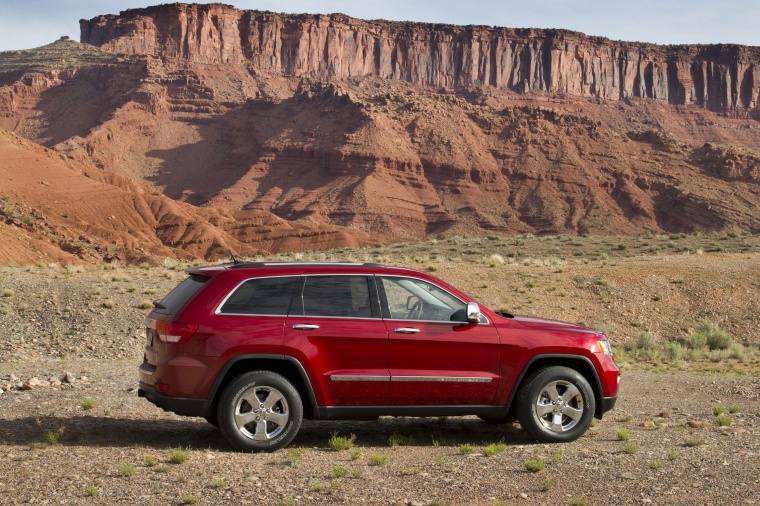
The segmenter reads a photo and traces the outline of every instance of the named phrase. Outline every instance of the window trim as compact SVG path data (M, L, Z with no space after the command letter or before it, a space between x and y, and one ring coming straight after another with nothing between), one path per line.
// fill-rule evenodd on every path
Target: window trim
M262 276L249 277L243 280L234 287L217 306L214 312L215 315L224 316L239 316L262 317L287 317L300 281L301 275L299 274L290 274L288 275ZM222 308L227 301L241 286L249 281L265 279L272 279L274 278L296 278L296 285L293 290L287 312L286 314L269 314L247 313L234 313L222 312Z
M471 324L468 322L462 322L442 320L426 320L399 318L392 318L386 293L381 279L379 282L376 280L377 289L380 296L381 313L388 312L388 318L383 314L383 320L390 321L416 322L427 323L454 324ZM426 279L418 277L405 275L385 274L375 274L375 278L405 278L424 282L428 283L445 292L454 298L466 305L468 301L464 301L458 296L452 293L441 286ZM481 312L481 316L485 319L485 322L479 322L478 325L490 325L490 320L486 315ZM483 306L478 301L478 306Z

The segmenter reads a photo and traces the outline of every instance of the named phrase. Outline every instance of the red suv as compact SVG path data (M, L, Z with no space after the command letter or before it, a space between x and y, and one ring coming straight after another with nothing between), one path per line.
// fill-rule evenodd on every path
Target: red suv
M587 430L594 416L599 418L615 404L620 376L607 339L601 332L566 323L515 316L482 308L470 297L437 278L415 270L371 264L327 263L235 263L187 269L189 277L158 303L147 319L147 343L140 374L139 395L165 410L188 416L201 416L218 427L232 446L245 451L271 451L284 447L295 438L303 419L336 419L393 416L437 416L476 415L488 422L501 423L517 419L528 433L541 442L573 442Z

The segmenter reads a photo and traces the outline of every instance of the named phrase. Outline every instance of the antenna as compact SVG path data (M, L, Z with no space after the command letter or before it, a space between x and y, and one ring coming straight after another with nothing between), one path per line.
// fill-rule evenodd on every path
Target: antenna
M234 266L235 265L243 263L245 263L236 258L232 250L227 243L224 237L224 235L223 234L220 238L224 245L228 250L233 261Z

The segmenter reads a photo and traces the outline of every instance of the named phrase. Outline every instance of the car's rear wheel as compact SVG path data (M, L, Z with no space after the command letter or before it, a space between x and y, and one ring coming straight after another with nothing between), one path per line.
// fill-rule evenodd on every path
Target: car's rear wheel
M301 425L303 414L303 408L300 396L295 388L285 377L270 371L254 371L239 376L226 387L218 403L217 416L220 431L233 447L243 451L275 451L288 445L296 435Z
M568 367L554 366L537 370L524 381L517 395L517 414L522 428L538 441L548 443L574 441L584 434L590 425L595 409L595 400L593 392L587 380L578 372Z

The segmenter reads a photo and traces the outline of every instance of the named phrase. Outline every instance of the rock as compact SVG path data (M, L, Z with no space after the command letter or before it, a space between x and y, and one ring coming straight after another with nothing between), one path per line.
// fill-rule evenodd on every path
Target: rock
M634 97L655 99L678 105L692 105L722 112L731 109L754 110L754 99L760 91L760 83L755 76L760 56L752 47L732 52L700 50L698 46L660 46L647 43L614 41L564 30L519 29L492 27L463 27L358 20L341 14L301 16L238 9L225 5L174 4L144 9L131 9L114 16L103 16L80 21L81 43L93 44L108 52L179 57L196 63L249 63L262 71L299 77L306 76L328 80L366 75L399 79L424 86L459 88L482 84L528 94L532 90L615 101ZM735 83L749 83L741 93L725 93Z
M741 434L746 432L746 429L741 427L722 427L721 430L722 432L730 434Z
M529 497L528 494L524 493L520 493L519 496L523 499L527 499Z
M694 428L702 428L704 425L704 423L700 421L688 421L687 424L689 427Z
M61 378L61 381L67 383L71 384L75 383L76 379L75 375L72 373L68 371L67 370Z
M80 381L85 382L89 381L88 377L83 375L79 379Z
M11 373L9 377L9 381L13 383L13 382L17 382L19 379L15 374Z
M62 386L61 385L61 381L56 378L54 378L50 380L50 385L54 387Z
M660 418L666 418L664 419L670 418L671 414L667 411L662 411L664 412L660 412L659 415Z

